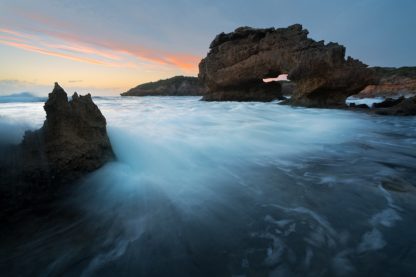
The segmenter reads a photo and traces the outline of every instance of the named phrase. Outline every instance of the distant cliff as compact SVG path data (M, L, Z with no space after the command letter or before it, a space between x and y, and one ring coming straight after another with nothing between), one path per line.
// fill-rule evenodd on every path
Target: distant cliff
M402 67L398 68L380 67L373 67L374 70L378 78L378 84L374 84L367 86L364 90L360 92L357 96L361 98L385 97L411 96L416 95L416 67Z
M142 84L135 87L121 94L121 96L201 96L205 93L205 88L201 85L197 77L177 76L171 78Z

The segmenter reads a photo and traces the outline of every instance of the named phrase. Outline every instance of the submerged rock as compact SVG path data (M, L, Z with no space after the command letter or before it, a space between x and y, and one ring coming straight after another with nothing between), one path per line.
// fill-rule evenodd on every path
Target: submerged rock
M137 86L121 94L121 96L202 96L205 92L205 88L199 81L197 77L176 76L171 78L154 82L145 83Z
M46 117L43 127L35 131L27 131L20 145L3 148L3 156L0 160L0 168L1 176L7 176L0 181L0 189L3 195L11 201L18 202L23 198L30 200L40 198L47 198L57 190L61 185L75 180L92 171L97 169L115 157L106 130L106 120L98 108L93 102L90 94L83 96L73 95L72 100L68 102L67 93L56 83L44 106Z
M308 31L301 26L298 24L283 28L256 29L248 27L242 27L229 34L222 33L217 36L211 44L209 54L199 63L199 79L209 88L202 99L222 101L227 100L244 101L248 100L269 101L280 97L281 92L278 88L266 89L269 84L263 84L261 89L256 89L253 94L253 88L259 88L263 78L274 78L281 74L288 73L288 78L296 84L289 104L311 107L334 107L345 106L345 101L348 96L356 94L369 84L374 83L373 71L364 64L350 57L345 60L345 47L336 43L317 42L307 37Z

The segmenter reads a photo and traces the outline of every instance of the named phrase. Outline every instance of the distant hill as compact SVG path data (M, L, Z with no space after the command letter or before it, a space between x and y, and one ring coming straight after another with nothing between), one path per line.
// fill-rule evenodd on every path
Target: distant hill
M398 68L388 67L374 67L373 70L375 71L378 78L378 83L368 86L362 91L356 97L362 98L385 97L416 96L416 67L402 67Z
M22 102L44 102L46 99L46 97L42 97L36 96L31 93L27 92L20 92L22 93L18 93L6 95L0 95L0 103Z
M373 67L373 70L375 70L378 76L382 78L395 78L399 77L408 78L416 78L416 67L401 67L397 68L393 67Z
M197 77L177 76L171 78L142 84L135 87L121 94L121 96L201 96L205 93L205 88L201 85Z

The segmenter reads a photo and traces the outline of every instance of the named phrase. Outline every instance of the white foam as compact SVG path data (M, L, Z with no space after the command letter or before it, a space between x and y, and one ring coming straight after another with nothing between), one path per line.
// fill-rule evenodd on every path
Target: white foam
M349 261L348 256L351 252L352 251L348 249L340 252L332 259L332 265L337 276L351 276L353 272L355 272L356 271L350 260Z
M382 233L377 229L375 228L370 231L366 232L362 237L361 242L358 246L357 249L358 252L362 252L379 250L385 247L386 246L386 242L383 238Z
M397 221L401 220L401 218L397 212L393 209L391 208L387 208L376 214L370 219L370 222L373 226L382 225L386 227L393 227L396 222Z

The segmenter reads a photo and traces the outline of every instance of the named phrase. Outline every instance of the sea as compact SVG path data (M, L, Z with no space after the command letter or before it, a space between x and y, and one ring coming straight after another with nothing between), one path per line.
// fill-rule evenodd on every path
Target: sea
M117 158L74 184L64 201L51 211L31 218L22 217L22 229L10 231L3 223L0 235L0 276L416 276L416 117L391 117L346 110L298 108L280 105L276 102L265 103L247 102L203 102L197 97L93 97L107 121L108 134ZM0 143L20 143L25 130L39 129L44 122L43 98L5 99L0 99Z

